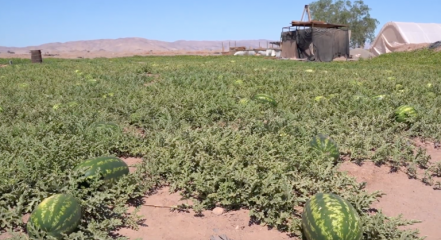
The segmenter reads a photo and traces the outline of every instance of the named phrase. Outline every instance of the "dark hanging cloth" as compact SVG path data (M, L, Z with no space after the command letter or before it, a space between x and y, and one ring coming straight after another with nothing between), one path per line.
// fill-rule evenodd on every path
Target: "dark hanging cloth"
M328 62L332 61L334 58L342 56L349 57L349 37L348 30L325 28L309 28L307 29L297 30L296 33L297 46L301 53L301 57L308 57L308 59L317 61ZM313 53L309 52L311 42L313 45Z

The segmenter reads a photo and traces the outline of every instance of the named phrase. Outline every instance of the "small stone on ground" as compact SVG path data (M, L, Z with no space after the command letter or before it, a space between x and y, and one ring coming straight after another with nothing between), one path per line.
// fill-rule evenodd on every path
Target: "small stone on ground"
M220 207L217 207L213 209L212 212L212 213L216 215L220 215L224 213L226 211L224 209Z

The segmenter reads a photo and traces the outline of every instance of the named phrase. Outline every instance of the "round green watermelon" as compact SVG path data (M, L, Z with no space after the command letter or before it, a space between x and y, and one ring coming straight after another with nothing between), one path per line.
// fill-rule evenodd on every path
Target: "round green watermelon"
M63 234L68 234L74 231L78 226L81 220L82 215L81 202L76 198L67 194L57 194L43 200L31 214L27 225L27 229L30 236L34 238L37 234L37 231L43 231L48 235L61 240Z
M272 97L266 94L257 94L252 98L256 101L263 103L268 103L274 106L277 106L277 101Z
M75 170L79 171L83 171L83 173L86 178L91 178L101 173L103 180L110 183L125 175L129 174L129 169L127 164L119 158L110 156L103 156L96 158L87 160L79 164L75 169ZM80 183L80 187L86 187L90 186L88 181Z
M401 123L403 122L407 122L407 123L415 120L418 116L418 114L416 110L412 106L406 105L402 105L395 110L395 117L396 121Z
M316 136L310 141L310 145L315 153L321 155L323 155L331 157L336 161L338 160L340 155L338 146L337 145L330 137L322 134L320 134Z
M346 200L337 195L328 193L316 193L306 204L302 216L302 228L304 237L308 240L362 240L362 230L360 217L354 207Z

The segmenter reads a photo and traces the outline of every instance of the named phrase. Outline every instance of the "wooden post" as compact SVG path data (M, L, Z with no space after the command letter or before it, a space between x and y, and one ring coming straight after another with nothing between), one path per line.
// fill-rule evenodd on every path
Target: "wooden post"
M306 4L305 7L302 13L302 18L301 16L300 22L304 21L303 20L304 15L306 8Z
M308 21L310 22L311 21L311 17L309 9L309 5L305 5L306 10L308 15Z
M306 11L307 14L309 23L311 21L311 17L309 9L309 5L305 5L302 15L301 20L299 21L303 21L303 18Z
M224 46L222 41L222 52L224 52Z

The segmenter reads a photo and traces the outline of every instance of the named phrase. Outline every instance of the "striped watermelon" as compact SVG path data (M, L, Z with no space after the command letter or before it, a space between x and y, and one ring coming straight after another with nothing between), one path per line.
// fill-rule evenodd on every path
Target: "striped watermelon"
M255 100L259 102L266 103L268 103L274 106L277 106L277 101L273 98L270 96L266 94L257 94L252 98Z
M62 238L62 234L68 234L74 231L79 224L82 216L81 205L80 201L71 195L65 194L57 194L43 200L32 213L27 224L27 228L28 232L31 237L37 234L36 230L40 230L55 238L60 239Z
M402 105L395 110L395 118L397 122L410 122L414 120L418 117L418 115L416 111L412 106L406 105Z
M102 174L102 179L106 181L111 182L119 178L124 175L128 175L129 171L128 165L120 159L116 157L106 156L96 158L87 160L78 165L74 170L84 170L84 177L92 177L100 173ZM87 187L89 186L87 182L81 184L82 187Z
M316 136L310 141L310 145L316 154L323 155L331 157L335 160L338 160L340 155L338 147L336 143L329 137L325 135L320 134Z
M302 228L304 237L308 240L360 240L362 236L361 220L355 208L346 200L334 194L322 193L316 193L306 204L302 216Z

